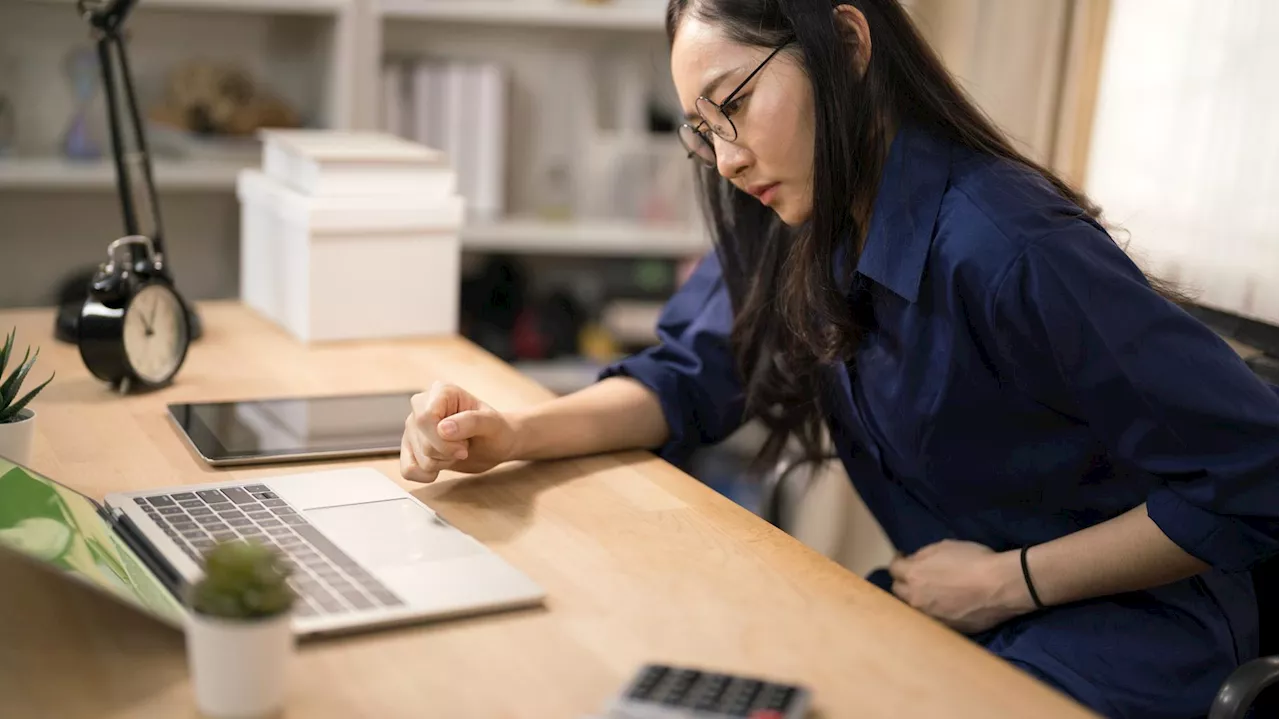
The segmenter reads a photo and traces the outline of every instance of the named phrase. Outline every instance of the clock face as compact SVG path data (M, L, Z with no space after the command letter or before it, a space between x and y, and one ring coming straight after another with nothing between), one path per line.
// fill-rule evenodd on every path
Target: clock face
M134 296L125 313L123 332L124 349L128 363L139 379L149 384L158 385L167 382L178 370L184 358L188 342L188 327L184 308L174 293L164 284L152 284L146 286Z

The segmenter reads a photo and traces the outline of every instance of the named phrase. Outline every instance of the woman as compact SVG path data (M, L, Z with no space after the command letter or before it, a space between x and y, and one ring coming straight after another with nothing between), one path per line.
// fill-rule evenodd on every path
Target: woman
M1247 569L1276 551L1277 399L1223 343L1154 288L1105 232L1090 202L1020 153L965 99L894 0L669 0L672 77L689 120L680 137L700 168L702 197L717 243L660 318L661 345L617 364L592 388L519 413L498 413L461 388L439 385L414 400L400 459L406 479L431 482L441 470L480 472L506 460L551 458L631 448L653 448L677 463L696 447L722 440L748 418L761 418L773 432L761 456L768 463L791 437L816 456L824 453L824 429L859 492L901 554L880 581L887 590L1103 714L1126 717L1203 716L1226 673L1258 653L1257 609Z

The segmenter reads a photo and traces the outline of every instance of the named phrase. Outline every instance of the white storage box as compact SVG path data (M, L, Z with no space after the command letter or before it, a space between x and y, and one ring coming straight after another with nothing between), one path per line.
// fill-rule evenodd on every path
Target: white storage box
M460 284L460 231L464 213L463 198L453 195L433 201L413 196L313 197L299 193L255 170L242 171L236 189L241 205L241 301L286 328L303 342L446 335L457 332Z

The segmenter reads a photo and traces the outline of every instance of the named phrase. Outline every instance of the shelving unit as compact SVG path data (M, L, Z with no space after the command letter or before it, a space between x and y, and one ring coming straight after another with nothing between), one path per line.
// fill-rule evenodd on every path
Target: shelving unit
M301 14L325 15L335 13L352 5L355 0L144 0L138 4L138 10L145 11L155 9L189 11ZM74 6L77 0L26 0L33 3Z
M103 160L80 162L58 158L19 158L0 160L0 190L57 191L114 190L116 181L114 166L108 161ZM228 191L234 188L237 174L246 165L230 162L208 161L161 161L153 163L157 185L160 190L203 191Z
M276 89L295 90L294 103L322 127L363 130L380 128L378 96L383 58L400 53L499 62L512 69L510 117L519 118L520 146L511 148L511 184L505 217L463 225L463 250L476 255L500 254L526 257L575 257L586 263L623 258L670 260L705 254L710 244L699 227L606 216L555 221L539 217L544 207L534 200L542 170L535 152L559 120L530 116L556 103L545 86L550 76L571 83L590 74L564 75L557 71L582 62L593 71L607 70L597 58L636 52L642 72L652 72L652 54L663 50L664 2L657 0L152 0L140 0L129 27L134 74L153 87L163 73L186 57L235 60ZM88 43L88 28L74 15L75 0L0 0L0 61L7 52L16 58L19 144L11 156L0 158L0 213L25 213L16 226L48 228L50 240L31 259L42 279L30 286L54 286L66 261L57 255L84 235L83 230L34 209L54 203L80 203L103 215L100 222L81 215L75 219L113 227L119 222L114 206L115 172L109 160L79 162L57 156L60 135L75 108L61 62L71 47ZM221 257L235 252L234 194L238 172L253 164L244 156L203 152L190 160L157 155L153 162L159 191L183 194L164 209L175 225L188 227L181 240ZM572 358L524 365L533 374L560 391L568 391L595 372L588 364ZM233 269L215 269L205 284L233 294L237 285ZM634 75L620 87L598 78L618 97L640 98ZM637 329L628 341L641 341L645 334Z
M605 30L658 31L664 27L661 7L656 13L654 4L636 0L623 0L613 3L592 3L579 0L531 0L525 3L518 0L380 0L379 11L385 18L466 23Z
M544 254L553 255L590 255L606 257L665 257L694 255L704 253L710 246L704 235L679 227L658 227L622 221L586 221L564 222L516 218L497 222L464 226L462 238L464 248L473 251Z

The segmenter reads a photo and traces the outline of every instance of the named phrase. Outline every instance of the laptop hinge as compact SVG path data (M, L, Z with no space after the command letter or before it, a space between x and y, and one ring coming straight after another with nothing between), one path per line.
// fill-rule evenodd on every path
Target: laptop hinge
M183 602L183 594L184 582L181 576L166 558L154 550L131 519L118 509L114 510L100 507L99 511L103 517L112 527L121 540L125 542L135 554L179 603Z

